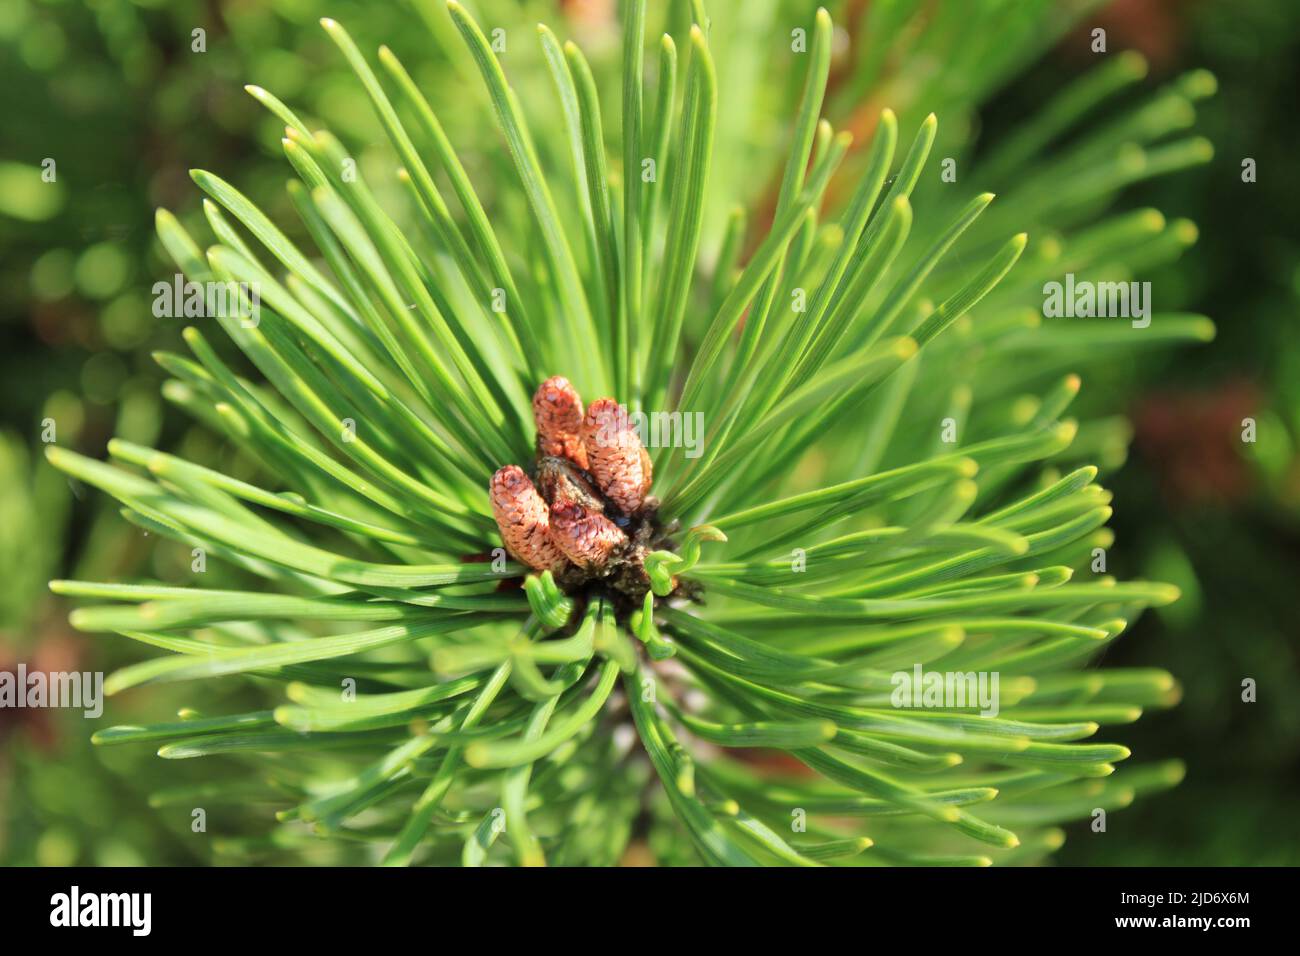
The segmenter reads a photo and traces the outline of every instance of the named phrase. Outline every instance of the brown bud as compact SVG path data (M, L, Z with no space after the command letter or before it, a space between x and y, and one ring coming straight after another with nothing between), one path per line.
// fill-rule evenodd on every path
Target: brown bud
M561 376L554 376L543 383L537 390L532 400L539 452L544 456L566 457L582 468L587 468L588 459L581 437L583 406L579 394L567 379Z
M625 409L610 397L595 401L588 409L583 422L582 437L587 454L589 470L606 496L626 514L631 515L641 507L652 483L652 463Z
M604 504L584 473L569 459L549 456L541 458L537 467L535 484L542 497L552 508L567 504L580 504L589 511L604 513Z
M563 562L563 556L550 537L550 516L548 506L522 469L514 464L500 468L492 477L490 485L490 499L493 512L507 550L520 561L537 570L553 569Z
M626 535L609 519L599 512L595 512L576 502L557 503L551 510L550 538L570 561L582 568L596 568L604 565L614 550L626 542Z

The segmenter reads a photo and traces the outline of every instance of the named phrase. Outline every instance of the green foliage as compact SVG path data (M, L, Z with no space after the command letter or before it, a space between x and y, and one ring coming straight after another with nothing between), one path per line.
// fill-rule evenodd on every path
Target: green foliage
M359 80L399 163L397 194L364 178L344 142L257 87L249 90L285 127L281 146L297 177L288 193L316 249L307 252L229 181L196 169L217 244L204 250L170 212L157 215L161 242L192 281L252 284L261 291L257 323L228 311L214 316L243 357L187 329L192 358L164 352L165 396L217 430L229 448L218 468L118 439L106 464L54 447L53 464L118 499L128 520L246 582L232 589L57 581L56 593L105 602L75 612L76 628L109 631L169 652L115 672L108 691L174 681L247 681L272 697L270 707L100 731L100 745L149 741L167 759L226 757L247 764L246 787L279 808L273 837L235 848L252 854L301 853L318 839L364 847L384 862L614 864L641 838L661 862L829 864L1034 862L1061 844L1059 825L1178 781L1176 762L1115 771L1129 749L1091 737L1177 699L1173 678L1158 670L1084 669L1145 608L1175 599L1171 585L1117 581L1091 569L1094 549L1108 546L1109 497L1088 460L1123 455L1123 425L1064 417L1080 380L1064 373L1084 350L1117 350L1210 335L1208 319L1156 314L1151 325L1042 322L1025 308L1043 275L1127 263L1164 220L1087 222L1127 182L1205 158L1200 141L1160 145L1168 100L1066 148L1033 177L1019 175L1079 114L1080 93L1050 107L988 176L1016 182L1006 199L934 190L935 114L922 119L904 152L895 115L883 110L846 204L826 220L852 141L821 119L834 39L829 15L818 12L772 220L743 257L747 216L732 216L718 266L704 252L708 207L733 185L718 174L719 78L701 5L678 37L662 39L655 84L644 88L645 0L627 4L618 149L607 147L602 90L580 49L540 30L540 47L560 104L555 123L532 123L483 28L456 2L450 16L490 102L510 162L476 186L442 132L436 111L390 49L378 54L389 89L338 22L322 24ZM637 412L700 414L703 445L653 449L661 520L681 522L679 545L646 561L655 594L624 623L604 597L563 595L548 574L524 581L521 566L488 560L499 542L484 488L495 467L531 459L530 392L547 374L566 374L589 399L611 392ZM998 674L999 707L895 700L898 671ZM1022 230L1048 221L1063 231L1036 248ZM990 16L1014 19L1012 4L989 4Z

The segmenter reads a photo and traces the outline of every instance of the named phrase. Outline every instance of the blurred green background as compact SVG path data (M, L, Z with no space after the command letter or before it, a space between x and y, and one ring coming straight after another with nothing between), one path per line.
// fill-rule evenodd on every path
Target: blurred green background
M1291 590L1300 570L1300 348L1293 333L1300 299L1300 198L1289 179L1295 153L1294 92L1300 85L1300 7L1291 0L1062 2L1030 57L1010 58L971 83L923 44L887 84L888 61L840 78L826 110L838 127L891 104L907 128L938 102L943 140L963 142L975 160L1093 62L1086 31L1103 26L1112 51L1139 49L1150 63L1149 90L1197 66L1218 76L1218 95L1198 105L1196 130L1217 146L1211 163L1127 188L1118 208L1154 207L1197 223L1200 239L1177 261L1148 272L1162 310L1194 310L1214 316L1220 332L1211 344L1152 353L1111 367L1093 356L1081 401L1093 412L1129 415L1134 441L1124 466L1107 477L1117 496L1110 572L1173 580L1186 596L1162 614L1150 614L1108 652L1113 663L1167 667L1183 684L1183 703L1123 731L1140 758L1182 757L1189 771L1181 787L1114 814L1104 835L1073 825L1059 862L1099 864L1294 864L1300 861L1300 826L1284 799L1300 780L1300 624ZM379 181L387 154L362 147L382 139L363 94L315 21L322 14L341 20L365 49L389 43L425 89L439 89L440 117L473 173L503 162L486 107L440 2L365 3L360 0L43 0L6 0L0 17L0 409L0 667L109 671L143 655L127 642L72 632L44 583L52 577L179 580L189 558L126 525L107 501L54 474L39 457L43 428L52 420L60 444L97 457L111 435L210 457L213 440L160 398L152 349L176 347L183 322L152 317L150 286L173 273L153 236L153 211L161 205L198 224L204 213L186 170L198 165L228 176L278 222L291 220L277 125L241 87L263 85L307 116L327 115ZM212 841L191 832L189 808L227 767L161 761L147 748L91 748L89 723L66 711L0 711L0 864L185 864L236 859L261 829L257 806L223 810ZM723 105L715 177L735 184L760 211L783 158L777 149L799 82L764 60L761 43L811 13L811 2L711 3ZM485 0L471 5L485 22L509 24L513 76L541 65L531 25L541 19L583 43L603 84L616 83L619 35L613 0ZM187 701L184 687L140 690L108 702L100 727L176 710ZM848 49L888 3L829 3ZM551 108L549 90L541 84L518 89L527 107ZM322 845L310 862L342 861L347 852ZM1242 418L1257 421L1257 442L1241 442ZM1258 702L1240 700L1245 677L1259 683ZM1241 162L1257 162L1258 182L1241 182ZM684 0L672 0L664 17L685 16ZM727 209L708 211L719 226Z

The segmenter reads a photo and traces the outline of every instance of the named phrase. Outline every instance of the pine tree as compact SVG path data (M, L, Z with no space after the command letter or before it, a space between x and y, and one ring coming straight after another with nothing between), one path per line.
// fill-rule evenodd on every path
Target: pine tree
M486 88L515 178L468 169L446 138L433 106L389 49L378 51L383 82L340 24L321 21L363 86L400 162L406 208L385 209L341 141L259 87L249 91L284 124L290 198L315 248L305 250L224 178L194 171L217 244L204 250L168 211L158 212L159 237L243 358L193 326L184 333L193 357L162 353L167 397L221 434L230 453L205 465L118 439L106 464L52 447L56 466L119 499L129 520L244 583L225 588L58 581L55 592L108 602L74 611L76 628L116 633L168 652L111 674L109 693L164 680L226 687L241 680L262 703L241 713L200 708L179 721L104 729L96 742L159 744L162 758L234 756L243 772L216 776L204 799L266 805L267 842L242 848L310 856L313 846L364 847L383 862L612 864L645 848L662 864L1008 863L1038 860L1061 844L1060 822L1091 818L1180 779L1177 761L1115 769L1130 756L1112 730L1178 697L1168 672L1085 667L1147 607L1175 600L1174 587L1105 575L1110 499L1088 459L1122 457L1123 423L1064 417L1082 382L1069 368L1132 346L1209 337L1201 316L1157 315L1149 327L1043 319L1031 306L1045 276L1141 268L1186 246L1189 227L1148 210L1096 220L1097 211L1124 183L1205 159L1203 140L1165 142L1209 81L1196 73L1083 139L1047 152L1091 107L1137 79L1132 57L1102 65L962 177L1014 183L1005 202L917 187L923 175L940 182L932 113L902 149L896 115L881 110L861 151L820 117L832 58L831 18L820 11L808 38L807 71L769 226L732 214L717 257L703 251L706 210L730 184L711 174L720 108L706 15L697 2L682 53L664 36L653 97L643 88L644 0L626 13L619 150L607 149L603 98L582 50L539 29L564 124L535 131L509 84L489 35L454 1L450 13Z

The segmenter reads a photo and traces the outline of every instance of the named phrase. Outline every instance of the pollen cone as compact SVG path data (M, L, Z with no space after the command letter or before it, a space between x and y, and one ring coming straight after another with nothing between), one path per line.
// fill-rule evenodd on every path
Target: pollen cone
M607 563L613 551L626 541L626 536L610 519L575 502L568 502L554 506L551 512L550 538L569 560L583 569L597 568Z
M626 411L613 398L603 398L591 404L583 420L582 437L588 460L588 469L606 496L626 514L631 515L640 509L652 483L652 464Z
M522 469L514 465L508 465L498 470L492 477L490 485L490 499L493 512L507 550L520 561L537 570L553 569L563 562L563 555L552 541L550 534L550 517L547 505Z
M537 433L538 449L542 455L568 458L583 469L587 469L588 459L581 437L583 418L583 406L579 394L567 379L561 376L555 376L542 383L534 394L532 404Z

